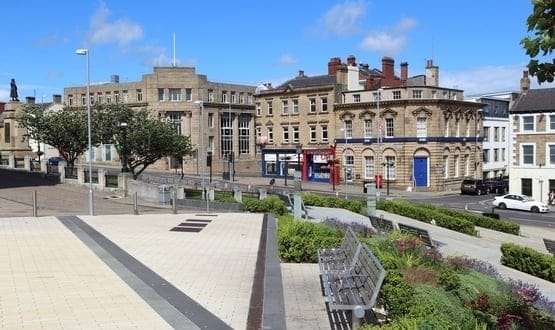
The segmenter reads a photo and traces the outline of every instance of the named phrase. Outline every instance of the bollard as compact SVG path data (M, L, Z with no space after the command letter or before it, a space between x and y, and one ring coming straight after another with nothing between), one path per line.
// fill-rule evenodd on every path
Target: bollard
M32 195L33 213L33 217L37 217L38 216L37 211L37 192L38 191L34 190Z
M176 192L177 191L173 190L171 192L172 208L173 214L177 214L176 197Z
M137 204L138 197L138 193L136 192L134 192L133 199L133 204L134 214L137 215L139 214L138 207L138 202Z

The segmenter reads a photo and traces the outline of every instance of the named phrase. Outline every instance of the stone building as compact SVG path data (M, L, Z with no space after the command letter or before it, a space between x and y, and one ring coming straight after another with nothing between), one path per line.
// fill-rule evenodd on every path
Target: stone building
M518 193L530 196L539 201L547 202L547 195L549 191L555 189L555 88L530 89L530 81L526 70L521 80L521 93L509 111L510 140L509 186L511 193Z
M439 87L439 68L430 61L426 63L425 74L408 77L408 63L401 63L399 77L394 72L394 60L389 57L382 58L382 70L370 69L367 64L357 64L355 56L349 56L346 63L337 58L332 58L328 63L328 75L308 77L301 70L298 76L275 88L268 86L256 94L256 125L258 140L263 148L262 175L279 177L290 172L288 162L298 163L304 180L328 180L334 185L340 182L361 181L382 181L382 188L417 189L432 191L459 189L463 177L474 177L481 173L482 138L478 135L482 128L482 118L479 110L483 104L464 101L463 90ZM301 158L295 162L295 145L302 145ZM329 180L337 176L339 181Z
M256 86L209 81L205 75L197 74L194 67L155 67L152 73L143 75L141 81L129 82L120 82L117 74L111 77L110 82L90 84L90 99L92 105L99 103L122 103L134 108L146 108L152 111L154 115L173 124L178 133L190 137L195 152L184 160L184 164L169 157L158 162L151 168L165 170L182 168L185 174L200 174L206 167L207 154L212 153L212 168L216 174L236 169L238 173L251 173L257 169L254 128L254 103L253 98ZM82 107L86 106L86 86L64 88L65 105ZM120 164L114 145L103 145L94 150L94 163Z

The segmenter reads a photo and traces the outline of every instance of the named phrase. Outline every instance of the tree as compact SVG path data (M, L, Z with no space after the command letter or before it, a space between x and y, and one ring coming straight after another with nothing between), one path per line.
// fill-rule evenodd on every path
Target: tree
M540 62L540 59L535 59L538 55L545 57L551 55L555 46L555 0L533 0L533 13L527 19L528 33L533 32L535 37L528 36L522 39L521 43L527 54L531 59L528 65L529 73L537 78L538 83L549 82L553 82L555 77L555 58L550 61Z
M76 108L66 107L59 111L45 112L41 106L33 105L26 105L18 119L20 127L27 128L29 137L58 149L63 158L67 161L69 166L73 167L76 159L88 149L87 113Z

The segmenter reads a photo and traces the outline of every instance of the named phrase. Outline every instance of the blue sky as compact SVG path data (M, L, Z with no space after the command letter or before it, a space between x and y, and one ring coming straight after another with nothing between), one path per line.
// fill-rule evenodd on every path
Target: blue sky
M86 57L75 55L75 50L84 47L90 50L91 83L107 82L113 74L120 75L120 82L139 81L143 74L151 73L154 66L170 66L174 60L178 66L195 66L197 73L207 75L209 80L257 85L264 81L277 85L297 75L299 69L310 75L327 74L327 63L331 57L339 57L345 62L348 55L355 55L358 62L380 69L382 56L394 57L396 74L401 62L409 62L409 76L423 74L426 60L432 59L440 70L440 86L463 89L466 95L518 89L521 76L529 59L519 42L527 33L526 19L532 10L531 0L464 0L460 1L410 0L336 1L329 0L307 1L292 0L272 1L257 0L206 1L170 0L149 3L109 0L102 1L29 0L25 1L4 1L2 5L3 28L0 33L3 44L0 53L0 101L9 101L9 83L12 77L16 79L20 99L34 95L37 102L51 102L53 94L63 94L64 87L86 84ZM532 76L533 88L539 87ZM554 87L543 83L540 87Z

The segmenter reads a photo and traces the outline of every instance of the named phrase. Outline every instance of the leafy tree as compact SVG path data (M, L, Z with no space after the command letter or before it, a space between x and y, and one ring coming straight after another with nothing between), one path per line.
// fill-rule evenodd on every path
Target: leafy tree
M549 82L553 82L555 75L555 59L551 59L551 63L547 61L542 63L539 59L534 59L539 55L544 57L550 55L553 51L555 44L555 0L533 0L533 12L527 19L528 32L533 32L535 37L528 36L522 39L521 43L531 59L528 65L528 70L532 76L536 76L538 83Z
M27 129L30 138L43 142L59 150L63 158L67 160L69 166L73 167L76 159L88 149L87 113L76 108L66 107L59 111L55 111L45 112L41 106L35 105L26 105L18 119L19 125Z

